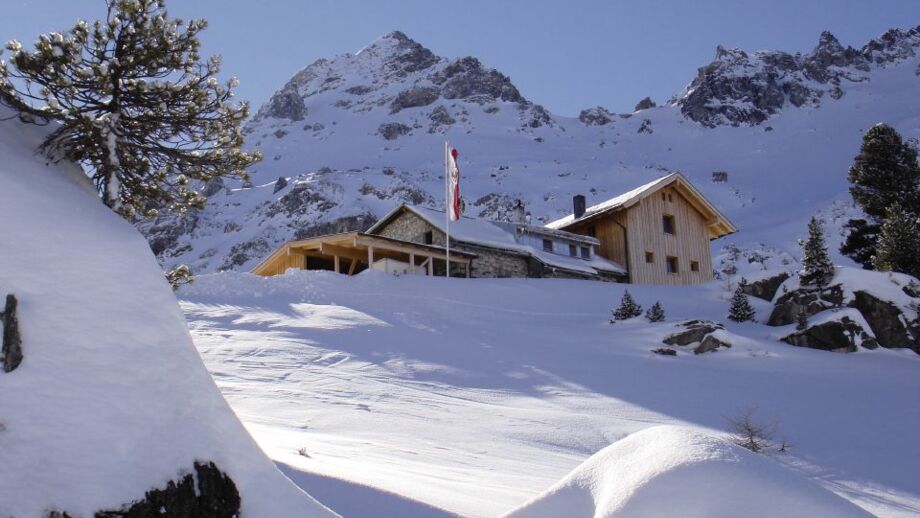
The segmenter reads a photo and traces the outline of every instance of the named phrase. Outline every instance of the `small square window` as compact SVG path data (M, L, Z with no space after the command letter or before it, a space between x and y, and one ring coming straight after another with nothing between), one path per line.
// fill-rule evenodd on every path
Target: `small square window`
M668 256L666 260L667 273L672 274L678 274L678 260L676 257Z
M431 231L426 231L423 237L425 245L426 244L432 244L433 242L433 232Z
M662 220L663 224L663 229L664 233L672 235L676 234L675 233L675 220L673 215L664 215Z
M691 261L690 263L690 267L691 271L696 272L700 271L699 270L699 262L697 261Z
M577 257L577 246L573 244L569 244L569 255L573 257Z
M544 239L542 242L543 250L548 252L552 252L553 250L553 241L548 239Z
M654 253L652 252L647 252L649 251L645 252L645 259L646 263L654 263Z
M584 259L590 259L590 248L588 247L581 247L581 257Z
M587 230L587 234L592 237L596 237L596 228L594 225L590 225Z

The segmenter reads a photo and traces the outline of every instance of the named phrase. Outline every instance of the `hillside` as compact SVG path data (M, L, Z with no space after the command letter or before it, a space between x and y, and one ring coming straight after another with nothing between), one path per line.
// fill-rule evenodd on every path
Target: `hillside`
M790 346L777 340L795 328L725 321L730 293L724 281L698 286L659 287L562 280L395 277L372 271L349 277L318 271L291 272L283 276L264 278L234 272L206 275L179 293L197 348L228 401L266 452L307 490L338 511L355 518L381 515L381 509L400 509L392 515L493 517L512 510L547 490L589 457L630 434L661 424L677 424L715 432L727 430L727 418L752 405L759 420L778 423L779 437L789 442L789 453L774 455L771 461L795 472L784 479L793 482L802 476L880 517L905 517L920 514L920 485L914 475L920 456L911 431L919 427L920 356L907 349L878 349L839 354ZM727 324L719 336L733 347L695 356L691 346L677 346L676 357L652 354L683 319L711 319ZM662 300L668 320L657 325L637 320L609 325L610 312L627 287L643 307ZM709 493L681 495L700 510L721 488ZM760 322L766 321L771 305L752 297Z
M52 516L88 517L102 511L119 512L124 510L181 516L193 513L227 516L239 510L245 516L336 516L288 481L260 450L221 395L196 353L176 300L141 234L100 202L91 183L77 166L64 162L51 166L33 152L47 128L22 125L5 110L0 132L0 297L15 294L23 357L17 369L0 374L0 517L41 518Z
M715 243L715 257L730 244L788 264L797 254L795 239L803 235L807 217L819 212L834 230L853 211L846 193L846 171L859 146L862 132L875 122L886 121L914 141L920 136L920 106L915 101L920 69L920 27L908 30L894 29L856 49L842 46L829 32L821 35L813 52L795 55L777 51L750 52L719 47L713 62L701 68L686 90L664 104L618 115L599 107L585 110L578 119L554 115L526 97L508 77L471 57L441 58L400 32L389 33L356 53L321 59L299 71L262 107L246 127L249 145L262 150L266 159L254 168L251 186L211 184L207 208L187 222L164 218L141 225L163 265L187 263L197 272L249 269L285 239L365 226L400 202L435 206L442 202L442 147L444 138L459 148L467 215L507 220L509 205L521 198L534 221L548 221L569 212L573 194L586 194L589 205L636 187L668 171L681 170L736 223L742 232ZM713 171L727 171L727 183L712 183ZM725 253L719 258L733 263L737 254Z

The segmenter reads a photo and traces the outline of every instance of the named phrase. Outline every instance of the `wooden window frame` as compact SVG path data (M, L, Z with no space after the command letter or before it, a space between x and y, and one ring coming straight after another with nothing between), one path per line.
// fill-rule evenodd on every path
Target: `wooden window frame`
M693 272L699 272L700 270L699 266L699 262L691 259L690 264L690 271Z
M653 264L655 261L655 256L654 252L646 251L645 254L645 262L648 264Z
M569 256L574 257L578 257L578 249L577 245L569 243Z
M662 217L663 233L669 235L676 236L676 217L672 214L663 214ZM670 226L670 231L668 230Z
M666 256L665 267L666 265L666 272L670 275L679 275L679 261L677 257L673 256ZM673 265L673 271L671 270Z
M582 259L589 260L591 257L590 247L583 246L581 247L580 248L580 254Z

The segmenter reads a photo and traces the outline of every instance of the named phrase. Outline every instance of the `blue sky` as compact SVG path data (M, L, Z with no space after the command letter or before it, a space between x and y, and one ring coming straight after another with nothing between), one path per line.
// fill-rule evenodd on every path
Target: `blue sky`
M795 52L813 49L821 30L830 30L846 45L859 46L891 27L907 28L920 24L920 0L734 0L556 1L490 0L441 1L255 0L169 0L168 5L172 16L207 18L211 26L202 36L205 53L224 55L224 71L241 79L240 96L259 106L297 70L319 58L357 50L385 32L398 29L443 57L473 55L508 75L526 97L561 115L576 115L581 109L599 104L615 111L629 111L646 94L660 103L678 92L694 77L697 68L712 60L716 44L750 50L777 49ZM16 38L29 43L41 32L69 27L77 18L94 19L104 15L104 0L4 0L0 28L0 40Z

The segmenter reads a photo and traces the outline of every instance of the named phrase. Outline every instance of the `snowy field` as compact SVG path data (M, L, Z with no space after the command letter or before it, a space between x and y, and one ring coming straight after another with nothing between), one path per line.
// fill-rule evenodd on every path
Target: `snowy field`
M791 329L725 322L732 348L695 357L690 350L669 358L650 353L679 319L704 318L725 321L729 295L724 281L696 287L628 286L638 302L647 307L660 298L668 317L665 323L628 322L610 325L607 318L627 286L569 280L397 278L371 271L351 278L326 272L293 272L273 279L229 272L204 276L178 293L197 347L226 399L261 446L295 482L342 516L496 516L509 511L550 488L586 459L628 434L660 424L679 424L716 432L727 429L726 419L753 405L760 420L775 421L792 450L774 461L881 517L905 517L920 514L920 449L914 437L920 426L920 356L910 351L875 350L846 355L796 348L775 340ZM763 321L770 305L752 297Z

